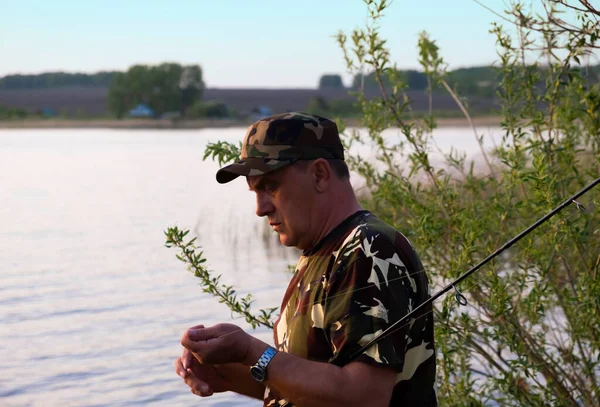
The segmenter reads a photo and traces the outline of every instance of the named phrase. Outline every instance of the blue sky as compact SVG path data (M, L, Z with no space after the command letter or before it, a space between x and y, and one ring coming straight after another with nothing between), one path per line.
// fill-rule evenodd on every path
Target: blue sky
M366 22L367 9L362 0L173 0L167 1L145 0L104 0L100 1L72 0L39 1L27 0L0 0L0 76L15 73L37 73L49 71L92 72L103 70L123 70L135 63L157 63L169 61L202 65L206 84L210 87L315 87L322 73L339 73L350 84L342 53L333 37L340 30L349 33ZM496 60L495 39L488 31L497 17L472 0L394 0L381 23L383 36L387 38L393 61L401 68L417 68L416 44L419 32L425 30L436 40L450 68L487 64ZM503 10L503 0L480 0L497 11Z

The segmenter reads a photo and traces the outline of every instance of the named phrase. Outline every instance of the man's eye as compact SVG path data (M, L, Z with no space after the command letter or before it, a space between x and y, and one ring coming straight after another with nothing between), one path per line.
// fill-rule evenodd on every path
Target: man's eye
M277 188L277 184L273 183L266 183L264 186L265 191L268 192L274 192Z

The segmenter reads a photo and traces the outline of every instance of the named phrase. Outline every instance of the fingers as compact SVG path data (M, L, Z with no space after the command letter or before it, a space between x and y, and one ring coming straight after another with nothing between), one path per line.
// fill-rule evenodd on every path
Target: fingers
M191 368L192 359L193 355L192 354L189 350L184 347L181 358L183 365L184 368L187 369ZM193 330L205 328L203 324L199 324L188 329Z
M187 371L185 367L183 365L182 360L181 358L177 358L174 363L175 371L175 372L185 380L187 375Z
M207 334L207 332L210 336L211 328L206 328L202 325L198 325L188 329L185 332L181 339L181 345L186 349L191 352L197 352L201 349L202 345L206 343L206 340L210 338ZM191 362L191 358L186 360ZM187 368L191 367L186 365L185 367Z
M213 327L206 328L191 328L187 330L185 335L190 339L194 341L205 341L215 336L219 337L218 333L215 335Z
M225 331L219 324L215 326L207 327L199 326L190 328L184 333L183 339L187 339L188 341L199 342L204 342L234 333L238 331L243 331L239 328L229 332Z
M190 369L188 369L187 377L184 381L190 388L193 393L199 396L203 397L207 397L213 395L213 391L208 384L202 381L196 377Z
M217 325L204 328L192 329L187 330L181 339L181 345L185 348L192 352L194 357L202 364L213 364L236 363L242 361L249 345L251 336L244 332L240 327L230 324L217 324Z
M206 334L209 328L203 328L199 329L190 329L186 331L181 340L181 345L185 348L193 352L197 352L201 350L206 343L206 340L209 338Z
M208 384L196 377L191 369L185 369L183 366L182 359L178 357L175 361L175 370L178 375L181 376L192 392L196 395L203 397L207 397L212 395L213 391Z
M181 358L180 358L183 365L184 369L188 369L192 367L192 359L193 355L192 354L188 349L184 348L183 347Z

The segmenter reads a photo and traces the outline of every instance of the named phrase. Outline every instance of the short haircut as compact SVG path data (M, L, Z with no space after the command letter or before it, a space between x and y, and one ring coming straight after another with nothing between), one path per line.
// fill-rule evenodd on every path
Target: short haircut
M350 179L350 172L348 167L345 161L341 159L325 159L333 170L334 174L341 179ZM299 166L300 168L305 169L313 160L299 160L294 164Z

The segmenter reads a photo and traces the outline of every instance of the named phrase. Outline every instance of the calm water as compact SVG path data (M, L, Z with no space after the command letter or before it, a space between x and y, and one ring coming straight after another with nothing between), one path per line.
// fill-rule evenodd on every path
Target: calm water
M257 307L278 306L289 278L287 266L296 262L297 251L279 246L274 232L265 231L265 222L254 215L254 199L243 179L221 186L213 179L218 164L201 160L206 142L220 140L237 141L244 135L244 128L197 131L33 130L0 130L0 406L27 406L256 406L262 403L223 393L199 400L173 371L173 361L181 352L180 337L188 326L231 321L228 309L201 290L196 280L175 257L176 251L165 247L163 231L170 226L191 229L202 247L211 269L223 274L223 282L235 285L240 293L254 293ZM458 128L438 130L438 141L444 150L452 146L476 153L471 130ZM270 333L259 329L252 334L272 343ZM235 322L247 328L241 319Z

